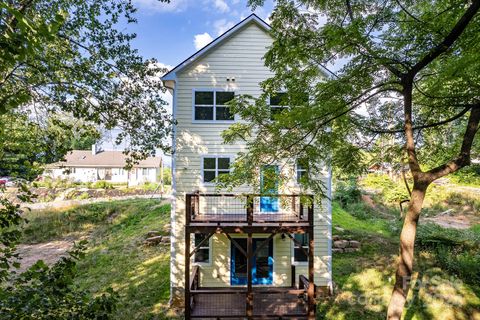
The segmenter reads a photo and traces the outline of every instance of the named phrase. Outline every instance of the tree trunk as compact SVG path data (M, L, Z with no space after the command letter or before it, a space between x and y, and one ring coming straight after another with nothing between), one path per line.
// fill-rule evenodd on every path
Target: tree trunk
M387 315L387 320L398 320L401 318L406 300L408 294L413 267L414 252L414 248L417 226L419 217L422 207L428 185L428 183L422 183L414 182L414 186L412 191L410 204L406 215L400 237L400 252L396 274L396 279L391 299L389 305Z

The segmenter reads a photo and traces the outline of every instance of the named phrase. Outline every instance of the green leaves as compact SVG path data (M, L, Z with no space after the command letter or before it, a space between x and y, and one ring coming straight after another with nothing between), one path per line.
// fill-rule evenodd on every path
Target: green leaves
M136 36L119 30L117 26L134 22L135 9L129 0L115 1L92 1L66 0L53 2L44 0L13 3L2 3L0 7L0 71L0 115L27 106L36 106L30 110L41 116L61 113L108 129L116 127L123 130L120 140L128 142L133 162L151 154L158 148L168 150L167 138L171 132L172 118L167 114L162 94L166 91L158 78L167 70L154 60L147 60L139 56L136 50L130 47L130 42Z
M369 164L381 161L389 161L398 166L403 165L405 157L404 116L403 94L405 78L416 64L430 54L448 35L467 9L464 3L454 3L448 0L428 1L350 1L350 7L343 1L304 0L300 1L278 1L271 18L273 43L265 57L266 64L275 75L261 84L265 93L256 99L251 97L237 97L234 108L247 123L230 127L223 136L228 144L238 138L247 141L248 151L241 157L243 170L253 170L263 163L306 158L320 170L320 164L330 164L345 175L361 173ZM476 14L473 19L448 49L416 73L413 79L413 113L417 153L425 167L435 166L455 157L459 152L468 113L451 121L443 121L457 116L467 105L480 102L478 59L480 59L480 15ZM290 105L273 121L268 121L268 97L278 91L285 91ZM479 157L478 138L472 149L472 157ZM307 93L309 98L307 103L298 98ZM263 1L253 1L249 4L261 5ZM331 70L333 64L337 64L336 70ZM246 177L236 173L239 179Z

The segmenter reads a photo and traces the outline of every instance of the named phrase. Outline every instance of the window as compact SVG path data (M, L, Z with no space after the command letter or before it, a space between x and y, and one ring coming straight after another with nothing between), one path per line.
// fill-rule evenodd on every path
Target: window
M296 168L296 175L297 183L301 183L301 181L305 178L303 177L307 177L307 168L306 164L302 161L297 161Z
M203 182L211 182L217 177L222 174L230 174L230 157L204 157L203 160Z
M234 115L230 111L230 107L226 104L234 98L234 92L226 91L219 91L214 90L210 91L194 91L194 120L199 121L234 121Z
M286 97L286 93L282 92L280 92L270 96L270 100L269 105L270 103L270 112L271 120L274 120L276 116L282 112L284 108L286 108L285 102Z
M148 176L148 168L142 168L142 175L145 176L143 177Z
M201 263L209 263L210 259L210 252L209 239L202 244L202 245L196 253L195 252L194 258L194 262ZM195 234L194 242L196 247L208 236L205 234Z
M298 244L294 242L294 262L307 262L308 260L308 256L306 255L305 254L301 248L303 248L307 253L308 251L308 234L293 234L294 238Z

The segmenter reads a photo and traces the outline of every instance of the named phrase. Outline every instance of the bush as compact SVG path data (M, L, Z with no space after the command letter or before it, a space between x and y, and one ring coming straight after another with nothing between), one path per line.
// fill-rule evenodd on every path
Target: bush
M100 180L93 183L92 183L90 187L94 189L112 189L114 188L112 183L110 183L104 180Z
M148 191L155 191L157 189L158 185L157 183L152 183L147 181L142 185L142 189Z
M382 201L386 204L393 204L397 205L401 201L409 198L408 192L403 182L401 183L397 183L384 174L369 174L362 179L361 184L364 187L378 191Z
M77 261L84 256L85 242L81 242L74 250L70 252L68 257L63 257L50 268L41 259L26 271L10 281L4 287L0 287L0 312L4 320L15 319L110 319L113 312L116 308L116 303L119 296L110 289L100 296L94 297L86 291L79 290L74 283Z
M419 227L417 239L417 246L434 254L437 263L445 270L457 275L468 283L476 284L480 283L480 235L474 230L466 230L446 229L433 224L427 224Z
M77 198L79 200L84 200L89 198L91 196L86 192L84 192L80 194Z
M334 200L338 201L344 209L348 204L356 203L360 201L361 196L361 192L357 185L356 181L353 177L347 181L337 181L337 182L334 194Z
M449 176L449 179L453 182L459 184L469 185L476 186L480 186L480 165L476 164L478 165L472 165L462 169Z

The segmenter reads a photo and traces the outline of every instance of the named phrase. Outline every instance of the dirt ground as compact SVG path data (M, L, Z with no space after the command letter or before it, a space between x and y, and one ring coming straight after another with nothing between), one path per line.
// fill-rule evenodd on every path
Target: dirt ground
M33 244L22 244L17 246L17 251L20 255L21 259L19 262L21 263L20 269L17 271L22 272L32 266L37 260L43 260L48 266L52 265L59 260L62 256L66 256L66 252L73 247L74 241L72 240L56 240L43 243Z

